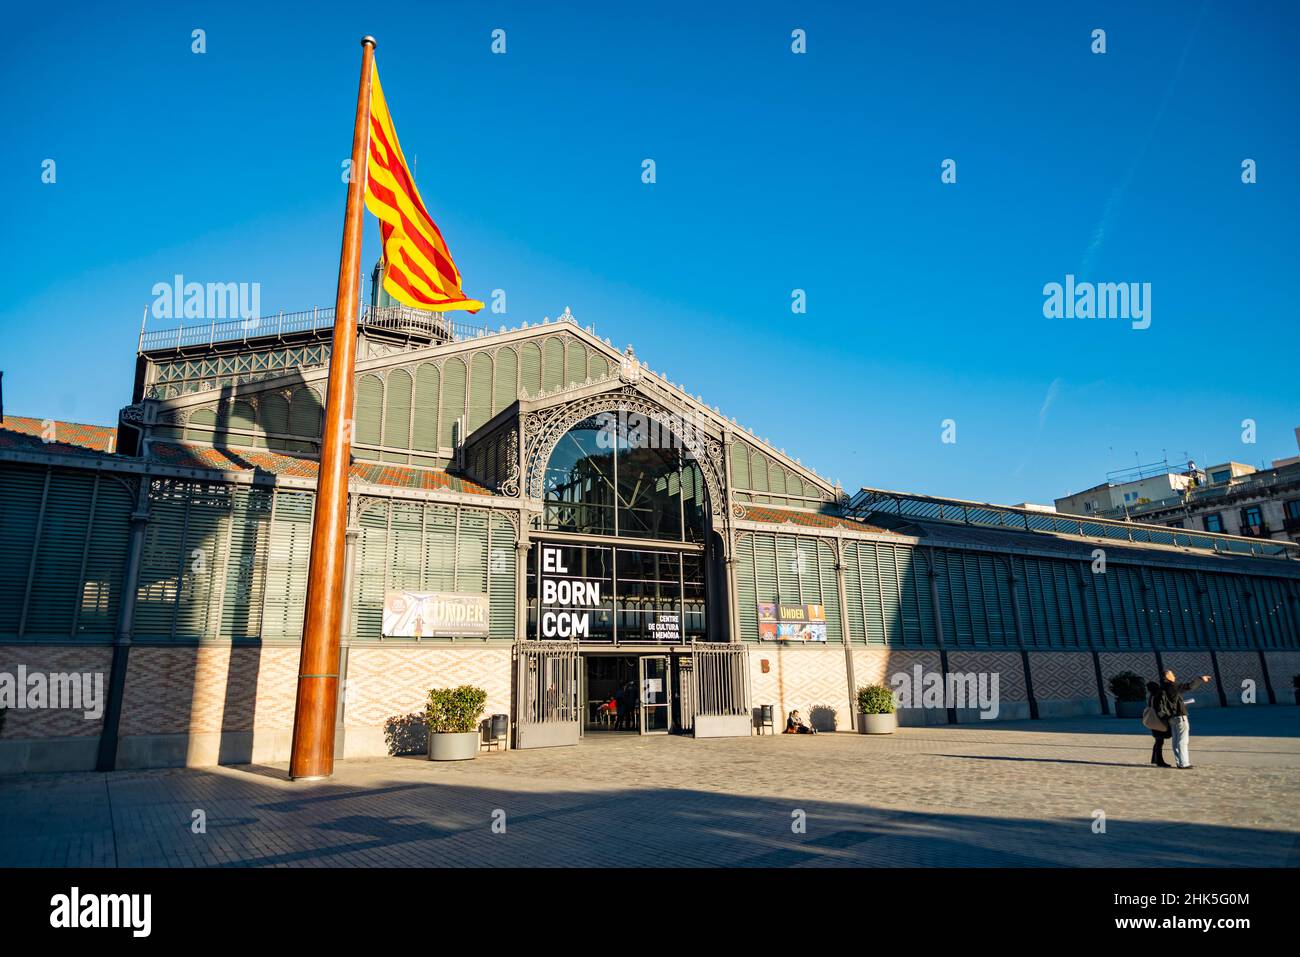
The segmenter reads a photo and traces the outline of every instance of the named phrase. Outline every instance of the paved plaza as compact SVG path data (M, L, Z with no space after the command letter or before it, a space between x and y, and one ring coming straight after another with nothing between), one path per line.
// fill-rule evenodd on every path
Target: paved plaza
M1276 706L1205 711L1192 715L1194 771L1158 770L1148 765L1151 740L1133 719L1092 718L902 729L890 738L835 734L703 740L675 737L593 736L574 748L483 754L473 762L446 764L408 757L340 762L329 783L291 784L282 765L128 772L47 774L0 778L0 866L54 866L854 866L1296 866L1300 864L1300 707ZM206 833L192 832L197 811L206 819ZM1096 813L1104 813L1105 833L1095 833Z

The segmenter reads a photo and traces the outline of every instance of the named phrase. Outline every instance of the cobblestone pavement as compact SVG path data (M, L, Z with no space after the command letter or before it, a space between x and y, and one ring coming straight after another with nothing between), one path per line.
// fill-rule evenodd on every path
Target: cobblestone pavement
M340 762L331 782L292 785L283 766L36 775L0 778L0 865L80 866L655 865L667 866L1108 865L1300 866L1300 708L1279 706L1206 711L1193 716L1192 771L1157 770L1148 765L1151 740L1130 721L1096 718L903 729L889 738L839 734L722 739L593 737L574 748L483 754L473 762L448 764L407 757ZM195 810L206 815L206 833L192 833ZM1093 832L1096 813L1105 814L1105 833ZM506 831L493 832L494 814Z

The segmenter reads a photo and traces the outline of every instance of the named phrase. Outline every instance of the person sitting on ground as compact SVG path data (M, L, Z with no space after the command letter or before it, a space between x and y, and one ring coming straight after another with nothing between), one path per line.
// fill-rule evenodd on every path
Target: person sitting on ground
M790 712L784 733L793 734L817 734L816 730L804 724L797 709Z

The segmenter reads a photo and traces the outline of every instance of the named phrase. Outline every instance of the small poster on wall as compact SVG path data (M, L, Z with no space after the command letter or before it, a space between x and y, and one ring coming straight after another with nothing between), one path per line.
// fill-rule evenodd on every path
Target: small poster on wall
M757 602L759 639L795 642L827 642L825 607L818 604L791 604L776 602Z

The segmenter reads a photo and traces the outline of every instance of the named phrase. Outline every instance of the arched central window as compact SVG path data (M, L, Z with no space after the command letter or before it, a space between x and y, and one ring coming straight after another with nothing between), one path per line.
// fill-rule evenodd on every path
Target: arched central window
M700 468L678 437L657 421L638 414L609 412L585 420L566 433L555 448L546 468L544 487L544 522L546 530L703 544L706 533L706 492Z

